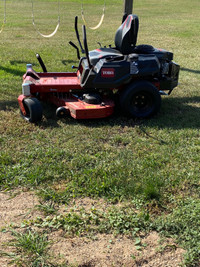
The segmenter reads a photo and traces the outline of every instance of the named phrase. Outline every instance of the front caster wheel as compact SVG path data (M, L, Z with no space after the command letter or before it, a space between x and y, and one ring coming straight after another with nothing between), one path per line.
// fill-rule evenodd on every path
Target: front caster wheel
M60 107L58 108L57 108L56 112L56 116L59 118L63 118L67 116L69 114L69 110L68 110L64 107Z
M26 114L24 115L20 109L20 112L22 117L27 121L33 123L40 121L41 121L42 117L42 112L43 114L42 107L42 106L40 102L37 98L25 98L23 101L24 109L25 107Z

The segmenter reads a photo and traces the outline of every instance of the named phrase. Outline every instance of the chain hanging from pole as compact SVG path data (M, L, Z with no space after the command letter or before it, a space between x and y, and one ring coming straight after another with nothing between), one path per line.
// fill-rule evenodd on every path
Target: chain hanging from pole
M49 38L54 36L56 33L60 25L60 4L59 0L58 1L58 21L57 25L55 29L51 34L47 35L41 33L37 28L35 23L34 14L34 7L33 0L32 1L32 22L35 29L38 34L45 38Z
M103 12L101 18L99 22L96 26L92 27L89 27L90 29L95 30L99 28L103 22L105 14L106 4L105 0L104 1ZM87 25L87 23L84 15L83 0L82 0L81 9L81 15L85 25Z
M0 31L1 34L3 30L6 23L6 0L4 0L4 17L2 25Z

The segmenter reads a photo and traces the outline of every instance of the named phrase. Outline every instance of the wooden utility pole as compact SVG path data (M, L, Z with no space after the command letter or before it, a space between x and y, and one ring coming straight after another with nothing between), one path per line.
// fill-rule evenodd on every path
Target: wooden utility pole
M133 6L133 0L124 0L124 14L132 14Z

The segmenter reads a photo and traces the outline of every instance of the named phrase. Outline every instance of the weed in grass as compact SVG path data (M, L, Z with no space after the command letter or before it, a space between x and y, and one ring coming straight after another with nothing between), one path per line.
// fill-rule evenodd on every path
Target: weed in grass
M103 233L126 234L131 234L133 238L138 235L140 231L148 229L150 222L150 218L148 213L144 212L138 213L134 212L131 208L127 208L121 209L113 208L105 212L100 211L93 208L89 212L84 209L79 210L73 209L65 215L49 216L45 218L37 218L34 225L38 227L54 229L62 229L70 235L81 235L99 233L97 232Z
M161 193L160 191L163 185L162 184L162 179L156 178L158 179L150 179L144 184L144 188L143 190L145 199L148 200L153 200L151 199L159 200L161 197Z
M29 229L22 233L14 231L14 230L11 231L14 238L13 240L9 242L9 246L10 246L14 247L15 251L15 252L11 254L6 256L10 256L12 258L12 262L16 264L18 266L25 266L38 267L43 266L47 267L54 266L54 265L50 263L50 257L48 253L48 247L50 243L48 240L47 235L44 233L35 232L35 231Z
M73 196L73 194L72 190L68 190L68 188L69 187L65 186L66 189L62 192L63 191L59 192L59 191L54 189L50 187L40 189L37 193L44 201L48 201L56 203L60 203L65 204L69 202L70 198L74 197ZM72 191L72 196L71 194Z
M55 204L56 203L52 201L46 202L41 202L41 200L39 205L36 205L36 208L44 213L45 215L56 214L58 209Z
M4 165L4 167L14 164L13 158L7 153L3 151L1 151L0 154L0 163L3 168Z

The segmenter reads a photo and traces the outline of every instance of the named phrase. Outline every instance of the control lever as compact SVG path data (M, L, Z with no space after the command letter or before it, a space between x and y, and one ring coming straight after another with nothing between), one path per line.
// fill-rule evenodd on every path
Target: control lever
M42 59L38 53L36 54L36 58L37 58L39 63L42 68L43 72L47 72L46 66L45 65Z
M83 40L85 51L86 56L88 63L90 70L92 67L89 56L89 52L87 42L86 30L86 26L84 25L82 25L83 39Z
M76 16L75 19L75 28L77 39L79 43L81 50L81 51L84 55L85 51L86 50L84 50L80 40L80 38L78 30L78 16Z
M72 42L70 40L69 44L77 50L77 58L80 59L80 55L78 47Z

